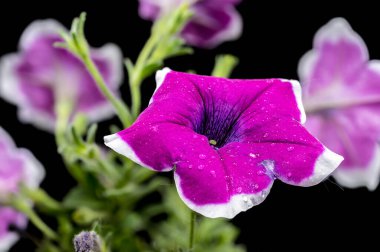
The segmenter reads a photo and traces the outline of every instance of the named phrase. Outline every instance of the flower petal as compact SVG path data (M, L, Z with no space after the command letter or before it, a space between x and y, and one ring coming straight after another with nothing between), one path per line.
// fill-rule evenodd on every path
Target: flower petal
M9 229L11 225L14 225L21 229L22 229L26 228L27 222L27 218L22 214L9 207L0 207L0 251L4 252L9 250L17 241L19 239L19 235L15 232L10 232Z
M185 27L182 33L182 35L189 44L201 47L211 48L216 46L223 42L237 39L241 36L242 30L242 20L240 15L232 4L225 4L221 6L220 4L202 2L194 6L194 15L190 22Z
M356 73L368 59L368 52L365 43L357 33L353 31L347 21L342 18L335 18L319 30L316 34L314 40L314 49L306 54L300 61L298 70L301 82L305 84L305 92L309 94L321 92L327 87L331 88L335 82L342 82L348 85L352 83L351 79L356 77Z
M106 145L141 165L157 171L170 171L175 165L175 178L178 191L181 197L190 208L208 217L220 217L233 218L236 214L262 202L269 191L273 179L264 173L259 174L263 168L256 165L252 167L242 162L248 161L250 156L246 155L246 161L242 157L232 160L229 153L225 154L222 150L218 151L211 147L207 138L194 132L189 128L169 123L163 123L153 126L153 130L137 129L135 125L128 129L117 134L106 137Z
M262 120L260 123L256 122L256 126L247 130L244 135L243 143L252 145L251 152L257 158L257 162L261 163L269 169L275 177L286 183L301 186L312 186L317 184L323 180L333 172L343 160L341 156L334 153L325 147L309 133L304 128L299 122L284 117L276 116L272 116L268 121Z
M175 167L175 179L178 191L184 202L192 209L208 217L223 217L230 218L262 202L268 194L273 182L276 177L290 184L308 186L318 183L332 172L343 158L329 151L305 130L302 125L305 119L301 101L300 86L298 82L280 79L256 80L233 80L176 72L166 69L156 72L157 88L148 107L138 118L132 126L116 134L105 137L106 145L143 166L158 171L168 171Z

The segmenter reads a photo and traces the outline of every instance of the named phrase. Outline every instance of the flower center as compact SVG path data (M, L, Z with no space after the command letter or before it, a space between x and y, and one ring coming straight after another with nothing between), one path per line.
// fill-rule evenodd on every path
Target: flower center
M224 104L216 104L213 102L205 105L200 112L197 120L194 126L194 131L198 133L206 136L209 140L210 145L217 149L222 147L228 143L234 141L238 140L237 131L240 114L236 107Z

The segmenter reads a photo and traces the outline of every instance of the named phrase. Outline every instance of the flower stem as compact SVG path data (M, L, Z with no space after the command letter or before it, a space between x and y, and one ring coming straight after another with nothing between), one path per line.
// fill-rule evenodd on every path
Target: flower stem
M103 94L111 103L116 111L116 112L124 127L129 127L132 122L132 117L129 111L123 101L114 96L114 95L108 88L103 78L98 69L88 54L81 54L80 56L82 61L90 74L93 78L98 87Z
M191 252L193 249L195 233L195 227L196 213L194 211L190 210L190 222L189 239L189 252Z
M216 58L216 60L214 68L212 72L212 76L218 77L222 77L227 78L229 77L231 73L238 63L238 58L232 55L227 54L225 55L218 55Z
M42 189L41 188L33 189L28 188L22 185L21 189L22 193L27 197L31 199L37 206L40 206L45 209L49 211L58 212L62 211L63 209L60 203L54 199L49 195Z
M152 34L144 46L141 52L138 57L135 65L133 69L132 73L129 73L129 84L131 92L132 108L131 106L132 114L136 119L140 111L141 107L141 92L140 87L142 82L144 78L143 73L145 67L154 49L157 45L157 36L153 31Z
M14 198L10 203L10 205L27 216L32 223L47 237L50 239L55 240L58 238L57 234L44 223L40 218L34 211L30 205L26 203L24 199L18 198Z

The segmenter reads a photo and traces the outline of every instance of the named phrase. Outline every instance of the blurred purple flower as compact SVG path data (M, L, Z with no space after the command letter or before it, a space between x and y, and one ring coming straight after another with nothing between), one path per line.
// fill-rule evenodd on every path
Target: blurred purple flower
M26 226L27 220L25 216L10 208L1 206L1 202L5 200L13 194L18 192L20 184L21 183L30 188L34 188L38 187L44 177L45 173L43 168L30 152L24 149L16 148L13 142L5 131L0 126L0 251L6 251L17 241L18 237L16 233L9 230L9 228L13 225L18 228L25 228Z
M31 123L43 129L53 131L56 119L54 108L58 97L74 102L74 113L79 112L86 114L90 121L96 121L107 118L113 115L113 109L99 91L95 83L80 60L64 49L53 47L53 43L62 41L60 33L66 29L55 20L39 20L30 24L22 34L19 44L19 52L10 54L2 57L0 65L0 96L19 107L19 119L23 122ZM119 48L111 43L100 48L91 50L92 57L109 86L116 93L122 79L122 56Z
M140 0L139 13L142 18L149 20L156 20L160 15L164 15L171 12L175 8L182 3L186 1L193 2L192 7L194 14L190 21L184 28L182 32L182 36L188 44L200 47L210 48L218 45L226 41L237 39L242 34L242 22L240 14L236 11L235 7L241 0L169 0Z
M378 141L380 137L380 61L374 60L369 61L369 57L366 45L362 39L350 26L347 21L341 18L335 18L320 29L316 34L314 40L314 48L303 56L299 64L299 74L301 81L304 85L304 105L309 118L306 127L323 143L334 151L344 156L345 160L340 167L332 175L342 186L351 187L367 186L372 191L378 186L380 175L380 150Z
M116 134L105 137L106 145L143 166L158 171L171 171L175 166L174 175L177 189L182 199L191 209L208 217L221 217L232 218L237 214L261 203L266 197L273 183L276 178L288 184L300 186L312 186L322 181L341 163L342 157L328 150L305 129L302 124L306 120L301 99L301 88L299 82L282 79L250 80L237 80L195 75L172 71L166 68L156 74L157 88L150 105L138 118L132 126Z

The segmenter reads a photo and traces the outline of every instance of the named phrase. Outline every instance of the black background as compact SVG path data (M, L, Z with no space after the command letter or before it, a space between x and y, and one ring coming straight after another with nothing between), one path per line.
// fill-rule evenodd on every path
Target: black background
M239 242L246 244L248 251L264 251L285 250L299 251L336 249L340 251L357 247L362 251L377 251L379 246L378 237L380 206L380 191L370 192L363 188L354 190L341 188L333 183L332 179L312 188L301 188L289 186L277 181L265 202L245 213L240 214L231 221L241 228ZM195 55L168 61L166 65L176 70L195 69L198 73L209 74L213 66L214 56L218 53L231 53L240 57L240 64L232 76L238 78L264 78L269 77L298 78L296 70L299 58L312 47L312 38L317 29L334 17L341 16L346 18L367 44L372 59L380 59L380 15L376 13L377 7L361 1L353 4L333 2L305 1L301 4L245 0L238 8L244 18L244 34L238 41L226 43L214 50L196 50ZM17 50L17 43L20 35L26 26L35 19L55 18L68 27L72 19L82 11L87 11L88 17L86 28L87 38L93 46L100 46L107 42L114 42L122 48L125 57L135 59L144 42L149 36L150 23L139 18L137 14L137 1L79 1L75 3L51 1L47 4L33 1L30 5L18 2L13 6L2 6L0 12L0 55ZM47 171L47 176L42 186L57 198L61 198L74 183L65 170L57 153L53 136L28 125L23 125L18 122L15 107L0 100L0 125L11 134L18 146L29 148L44 165ZM152 78L145 82L143 88L145 106L156 85ZM11 251L31 251L33 246L29 241L24 239ZM127 90L125 85L122 89L125 99L129 101ZM104 130L110 122L102 123Z

